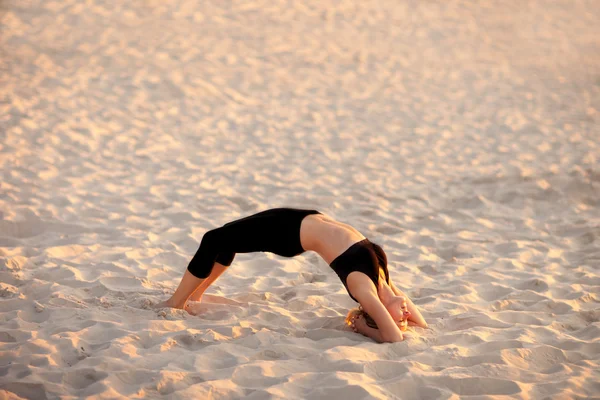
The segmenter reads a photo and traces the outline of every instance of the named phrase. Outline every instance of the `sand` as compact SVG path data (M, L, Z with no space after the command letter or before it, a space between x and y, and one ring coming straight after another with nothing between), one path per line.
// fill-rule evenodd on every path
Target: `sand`
M4 1L0 10L0 399L32 398L327 399L589 398L600 394L600 9L596 1L303 1ZM150 305L169 297L205 232L235 218L279 206L315 208L352 225L387 251L391 276L419 306L432 329L411 329L404 343L377 344L343 326L345 313L355 305L329 267L313 252L291 259L264 253L238 255L231 269L210 289L204 303L193 304L194 315L169 309L153 310Z

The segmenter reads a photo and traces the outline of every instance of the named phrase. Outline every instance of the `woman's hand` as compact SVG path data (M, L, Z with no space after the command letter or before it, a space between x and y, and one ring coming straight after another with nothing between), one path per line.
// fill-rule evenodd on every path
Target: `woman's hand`
M417 307L406 294L397 288L390 279L390 287L393 293L397 296L404 297L406 300L407 305L407 309L410 313L410 316L408 318L410 326L418 326L424 328L428 328L428 325L424 318L421 314Z
M380 343L388 341L383 339L381 333L378 329L370 327L366 320L365 315L361 312L355 314L350 318L349 323L350 326L354 332L359 333L363 335L371 338L376 341ZM400 334L399 340L403 340L402 334Z
M356 325L359 324L359 327L364 328L366 325L367 327L366 322L363 317L362 314L356 314L356 315L352 317L350 321L350 325L354 332L358 334L358 329ZM361 326L361 320L363 325L365 326Z
M351 319L351 323L350 325L354 332L356 333L360 333L366 336L370 336L366 334L367 330L377 330L375 329L370 327L367 323L363 313L358 313Z

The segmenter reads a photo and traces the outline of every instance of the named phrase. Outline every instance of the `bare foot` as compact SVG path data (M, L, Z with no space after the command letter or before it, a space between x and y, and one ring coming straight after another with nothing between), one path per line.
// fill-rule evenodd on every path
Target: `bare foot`
M199 296L194 295L194 296L189 298L188 301L189 303L189 301L196 302L202 302L202 299L203 295L199 295Z
M158 303L153 306L154 309L167 308L173 308L182 309L185 307L182 307L175 305L171 303L170 299L168 300L162 301Z
M202 312L204 304L199 302L193 301L189 301L189 299L184 308L184 310L188 312L190 315L194 315L194 316L198 315Z

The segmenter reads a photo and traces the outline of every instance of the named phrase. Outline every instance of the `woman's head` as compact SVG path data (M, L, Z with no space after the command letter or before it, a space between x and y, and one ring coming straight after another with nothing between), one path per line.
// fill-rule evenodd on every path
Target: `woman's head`
M378 270L378 278L379 286L377 290L379 298L402 331L406 330L407 326L407 320L411 313L407 313L406 302L404 298L396 296L389 285L389 273L387 265L387 257L381 246L375 243L371 242L374 256ZM358 315L364 316L367 324L373 328L378 329L375 321L360 307L350 310L346 318L346 322L349 326L353 318Z

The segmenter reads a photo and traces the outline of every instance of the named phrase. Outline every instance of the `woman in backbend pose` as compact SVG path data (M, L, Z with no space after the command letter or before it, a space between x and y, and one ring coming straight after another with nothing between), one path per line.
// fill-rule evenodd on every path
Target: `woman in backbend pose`
M360 303L360 307L349 312L346 321L354 330L379 342L394 342L403 340L403 331L408 323L427 328L426 322L413 302L391 282L387 266L387 258L380 246L371 242L353 227L335 220L315 210L304 210L288 208L278 208L265 211L228 223L221 227L207 232L203 237L199 248L190 262L178 287L172 297L156 306L185 309L187 300L199 301L206 290L225 270L232 262L236 253L265 251L289 258L309 250L318 253L338 275L352 299Z

